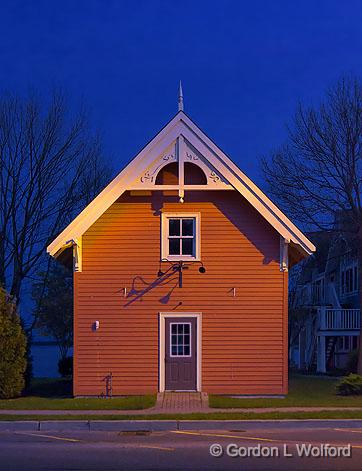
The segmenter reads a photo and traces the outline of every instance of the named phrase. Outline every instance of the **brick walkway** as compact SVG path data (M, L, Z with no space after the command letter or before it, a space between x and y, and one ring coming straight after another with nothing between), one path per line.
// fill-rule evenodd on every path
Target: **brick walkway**
M174 412L183 413L188 413L206 411L208 410L208 397L206 393L192 392L165 392L163 393L158 393L156 407L160 413L170 413Z

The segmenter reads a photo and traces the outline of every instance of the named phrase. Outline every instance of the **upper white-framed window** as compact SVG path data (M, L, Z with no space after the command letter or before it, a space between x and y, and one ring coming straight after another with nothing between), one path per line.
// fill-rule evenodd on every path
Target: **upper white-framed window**
M161 220L161 259L165 260L176 261L182 260L187 261L195 261L200 260L201 252L200 213L162 213Z

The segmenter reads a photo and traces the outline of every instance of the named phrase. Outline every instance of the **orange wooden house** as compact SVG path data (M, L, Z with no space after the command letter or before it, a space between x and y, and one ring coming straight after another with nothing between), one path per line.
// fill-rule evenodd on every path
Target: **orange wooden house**
M168 390L189 390L228 394L286 394L288 390L288 268L313 252L315 247L298 229L184 112L181 95L179 102L179 112L141 151L121 172L71 223L47 248L51 256L64 260L72 254L74 270L74 396L97 396L105 393L111 376L113 395L153 393Z

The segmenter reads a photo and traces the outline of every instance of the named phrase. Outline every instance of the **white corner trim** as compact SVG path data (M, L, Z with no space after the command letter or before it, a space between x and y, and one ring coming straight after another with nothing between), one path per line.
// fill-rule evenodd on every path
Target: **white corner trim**
M165 392L165 322L166 318L197 318L197 339L196 366L197 370L196 375L197 380L196 385L197 391L201 392L202 384L202 335L202 312L183 312L180 311L176 312L159 312L159 392Z
M74 267L74 271L77 272L82 272L82 255L83 251L82 242L82 236L80 236L75 242L73 246Z
M161 260L178 261L182 260L187 261L201 261L201 212L161 212ZM195 257L187 256L169 256L167 248L168 234L168 227L167 220L170 218L195 218Z

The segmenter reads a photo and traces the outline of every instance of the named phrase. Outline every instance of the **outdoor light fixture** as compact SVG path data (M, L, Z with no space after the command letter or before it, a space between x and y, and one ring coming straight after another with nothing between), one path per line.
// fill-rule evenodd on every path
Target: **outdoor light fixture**
M201 265L198 271L202 274L206 272L206 269L201 261L182 261L184 260L174 261L174 262L166 259L162 259L161 262L168 262L171 266L164 272L159 268L157 275L159 278L165 275L171 270L179 273L179 287L182 288L182 274L183 270L189 269L190 264L196 263L200 263Z
M96 320L93 325L94 330L98 330L100 326L100 324L99 320Z

